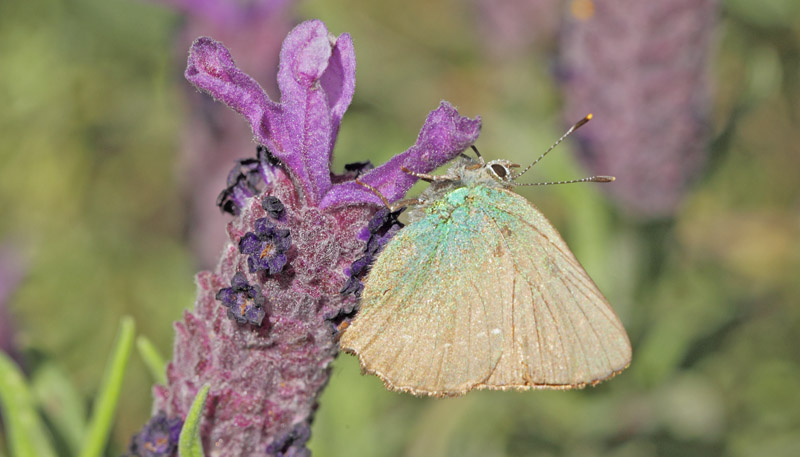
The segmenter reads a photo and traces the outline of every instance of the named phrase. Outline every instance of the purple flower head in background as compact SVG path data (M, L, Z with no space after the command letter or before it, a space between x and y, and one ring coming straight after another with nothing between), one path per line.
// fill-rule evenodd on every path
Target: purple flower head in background
M417 179L402 171L403 167L426 174L455 157L478 138L481 120L464 118L446 101L429 114L413 147L375 168L367 162L349 165L341 175L330 171L331 158L341 120L353 97L355 85L355 56L350 35L332 36L321 21L308 21L297 26L284 40L278 73L281 102L271 100L258 83L236 66L227 48L209 38L199 38L191 47L185 76L194 86L237 111L247 120L257 141L271 160L240 161L222 197L222 208L237 214L227 227L228 241L214 271L198 274L198 297L194 308L177 324L173 358L167 369L168 385L155 387L155 409L183 418L202 384L212 386L201 429L207 456L250 455L254 456L305 455L316 398L329 379L329 366L338 352L336 323L349 317L357 306L357 282L372 258L399 227L395 215L387 213L378 197L353 181L355 177L376 188L391 201L400 200ZM245 313L258 309L259 295L269 306L260 325L242 325L228 316L229 310L244 310L237 315L254 324Z
M231 188L232 176L225 174L231 163L252 153L252 144L248 129L234 112L191 89L189 85L185 85L184 99L189 106L181 137L180 166L177 170L183 196L186 201L186 232L198 265L204 268L213 267L227 238L225 228L228 218L207 205L208 200L226 186L228 191L220 195L220 206L227 213L238 213L236 201L250 196L252 191L246 188L248 181L238 181L239 186ZM283 38L297 22L293 13L295 0L150 0L171 6L181 13L180 30L174 35L175 61L185 61L187 49L198 36L208 35L225 44L237 57L237 62L265 85L268 92L272 94L278 92L274 76L278 66L278 55ZM244 163L241 170L245 175L252 163ZM235 191L242 191L248 195L242 197ZM233 173L234 184L237 176Z
M595 0L585 11L574 11L562 34L562 57L560 73L566 99L568 123L590 112L595 113L594 128L578 130L576 136L581 142L580 158L592 173L606 173L618 177L615 185L603 187L629 213L645 219L671 216L676 211L694 178L699 174L706 160L710 107L707 81L707 70L715 21L717 0L669 0L654 2L631 0Z

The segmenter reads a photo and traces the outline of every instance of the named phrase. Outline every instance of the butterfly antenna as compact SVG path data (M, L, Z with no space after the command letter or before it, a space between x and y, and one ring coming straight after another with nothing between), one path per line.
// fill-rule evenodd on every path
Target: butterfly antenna
M476 146L472 145L470 147L475 153L477 157L477 158L481 164L485 164L485 162L481 155ZM471 161L473 160L473 159L467 155L463 152L462 152L458 155Z
M517 174L513 175L513 180L521 176L525 173L542 159L559 144L571 134L576 130L587 123L592 119L593 115L590 113L582 119L569 128L565 134L564 134L553 144L540 156L526 168ZM605 181L596 181L599 182L607 182ZM573 181L576 182L583 182L581 181Z
M559 181L545 182L533 183L515 184L515 186L540 186L562 184L592 182L602 183L613 182L616 178L612 176L593 176L585 178L565 181Z

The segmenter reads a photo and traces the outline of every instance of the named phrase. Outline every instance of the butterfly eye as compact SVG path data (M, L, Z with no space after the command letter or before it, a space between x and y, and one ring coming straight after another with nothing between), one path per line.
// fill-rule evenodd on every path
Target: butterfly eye
M499 164L492 164L490 166L495 175L502 180L506 179L506 178L510 173L508 169L504 166Z

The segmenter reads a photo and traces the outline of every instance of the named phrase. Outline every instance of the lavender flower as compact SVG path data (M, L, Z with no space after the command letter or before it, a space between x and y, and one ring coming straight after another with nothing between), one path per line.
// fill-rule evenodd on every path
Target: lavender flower
M251 273L258 271L265 271L273 275L280 273L286 264L287 260L286 253L291 245L290 230L276 227L265 218L255 220L255 232L248 232L239 239L239 251L248 256L247 260L248 268Z
M155 387L155 410L163 410L171 416L184 417L201 385L208 383L211 388L202 426L206 456L300 456L309 453L305 447L317 397L329 378L329 366L337 353L333 318L355 308L357 297L340 293L350 278L347 272L366 251L372 233L367 225L382 205L379 198L353 181L354 176L380 190L391 202L401 198L416 180L400 168L428 173L456 156L478 138L481 120L464 118L446 102L430 113L414 146L377 168L360 166L339 175L328 168L340 123L353 95L355 84L355 58L351 39L346 33L334 38L319 20L300 24L284 40L278 77L282 102L273 102L254 80L236 67L228 50L210 38L199 38L191 48L185 77L197 87L242 114L249 122L255 138L278 162L260 194L237 202L239 213L228 225L229 240L214 272L199 273L196 307L178 324L173 359L167 368L168 385ZM258 289L270 306L261 326L239 325L227 317L227 308L216 299L234 301L234 291L221 293L220 289L235 288L240 295L245 284ZM280 236L278 229L291 233L291 246L283 269L265 274L258 261L276 254ZM379 246L392 228L383 215L373 229L378 234L372 245ZM274 196L284 207L277 219L273 201Z
M673 214L706 159L710 108L707 84L707 70L716 14L716 0L669 0L657 2L598 0L585 3L586 8L574 10L563 35L563 60L560 71L567 101L568 122L573 122L591 111L595 114L594 126L575 133L581 143L580 158L592 173L616 175L618 181L612 186L603 186L627 211L644 218L663 217Z
M216 299L221 301L223 305L228 308L228 317L242 324L249 323L257 326L261 325L262 321L265 316L265 312L264 308L265 300L263 296L257 288L249 284L244 274L238 271L231 280L231 287L220 289L216 295Z

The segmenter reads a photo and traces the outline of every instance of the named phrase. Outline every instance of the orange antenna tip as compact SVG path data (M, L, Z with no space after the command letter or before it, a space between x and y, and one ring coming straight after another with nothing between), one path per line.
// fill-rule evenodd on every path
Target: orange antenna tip
M591 114L589 114L579 121L570 129L570 133L575 130L579 128L587 123L593 118L593 114L589 113Z

